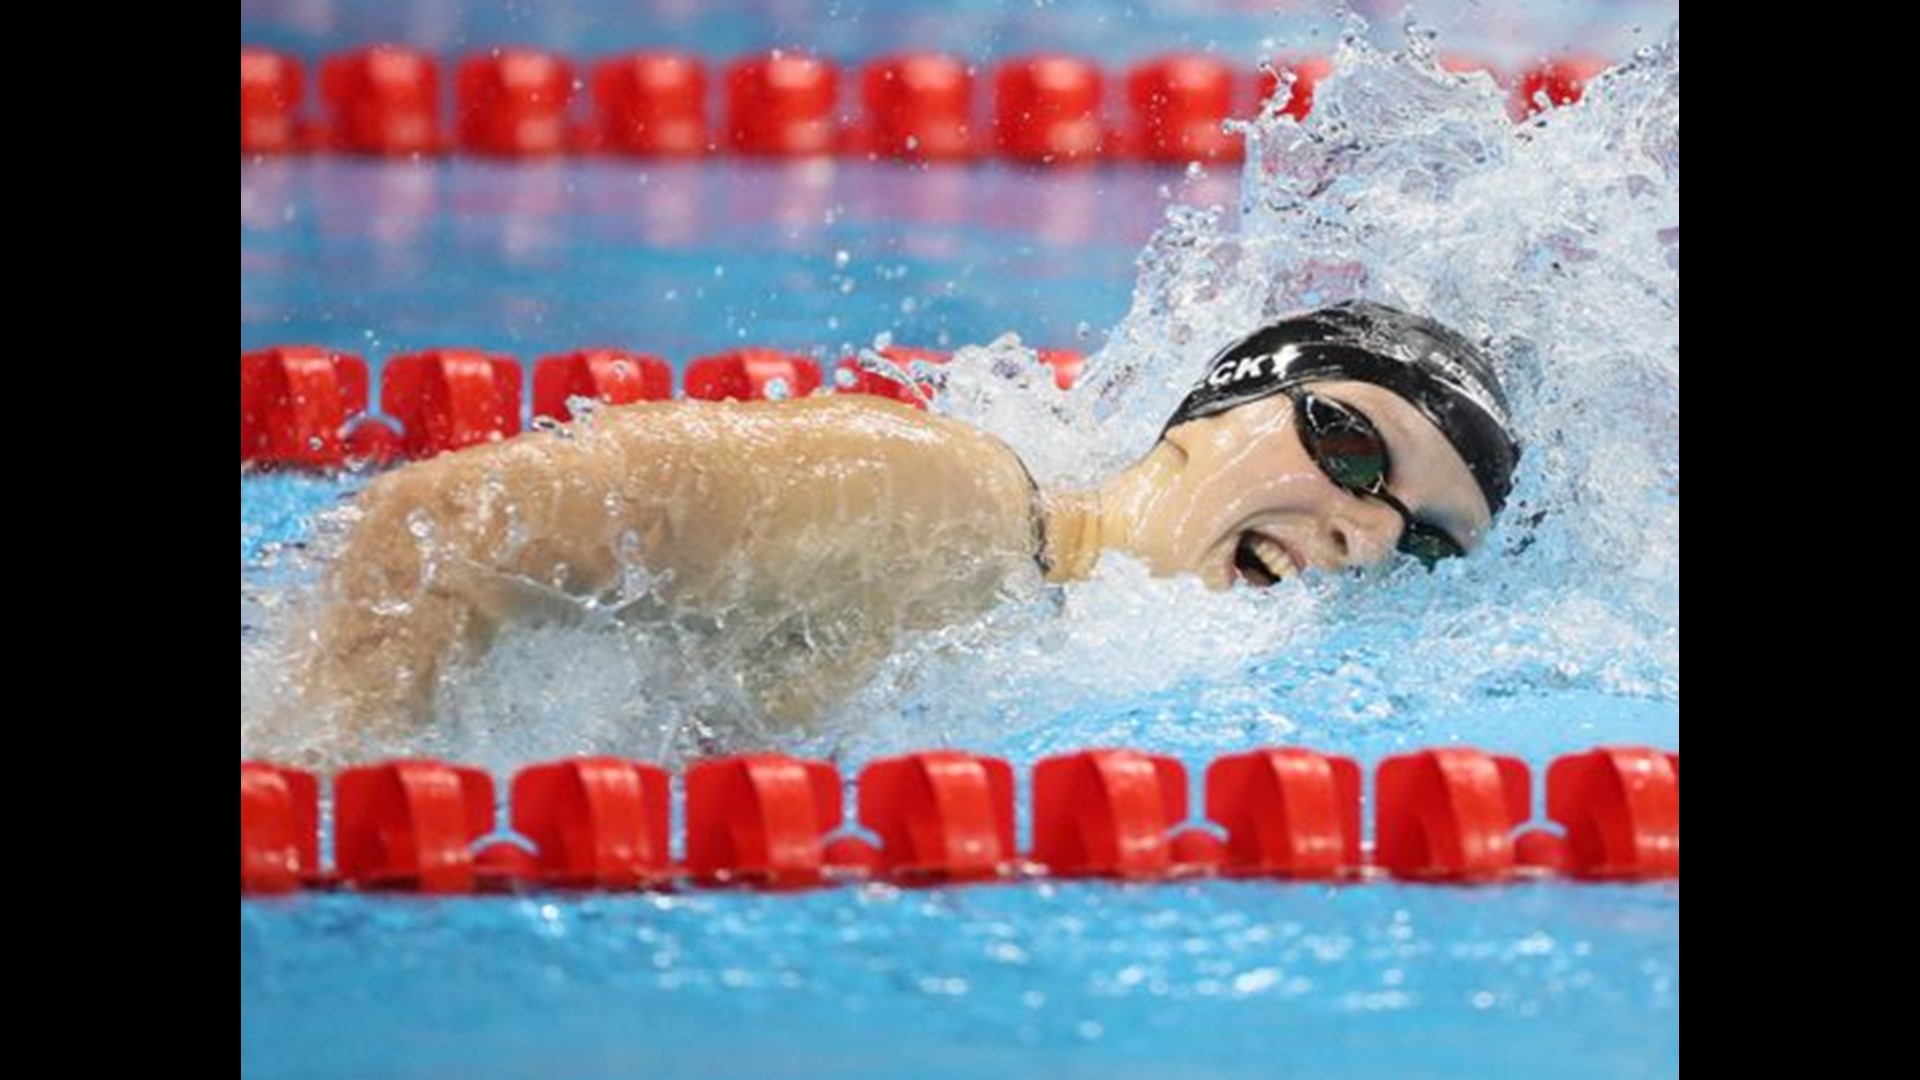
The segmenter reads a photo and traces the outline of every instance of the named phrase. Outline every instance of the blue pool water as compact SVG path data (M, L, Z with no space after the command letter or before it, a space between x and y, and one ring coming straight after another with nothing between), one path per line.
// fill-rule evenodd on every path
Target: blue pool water
M885 332L901 343L943 349L1015 332L1031 345L1089 349L1126 310L1135 259L1174 191L1188 201L1231 202L1238 187L1235 171L1193 180L1176 169L1038 174L996 166L927 170L868 163L564 163L524 166L323 160L242 163L242 350L305 341L356 349L374 361L412 348L464 345L508 351L528 361L550 352L607 344L654 352L676 361L744 345L779 347L835 360Z
M241 903L243 1077L1154 1078L1669 1077L1679 1070L1679 886L1335 887L1206 881L1154 887L1085 883L904 891L881 887L774 896L726 892L437 900L329 895ZM876 165L387 163L329 160L242 162L242 349L311 341L383 358L420 346L471 345L521 357L604 343L686 359L748 343L836 358L885 334L900 343L952 348L1017 333L1027 344L1099 349L1136 301L1137 259L1171 203L1234 205L1240 177L1130 168L1047 175L994 166L923 170ZM1002 652L987 670L936 666L954 697L989 697L1011 684L1013 706L950 716L912 693L864 734L794 749L835 754L847 775L870 757L937 742L1007 757L1023 773L1041 756L1101 744L1174 753L1196 774L1220 753L1285 742L1353 755L1366 764L1417 746L1464 744L1515 753L1539 769L1556 755L1612 742L1679 748L1677 569L1532 559L1347 590L1308 584L1281 600L1315 604L1336 630L1287 636L1285 655L1246 657L1228 646L1254 615L1224 600L1218 672L1183 643L1154 638L1153 604L1200 602L1174 592L1128 607L1129 579L1087 590L1044 657ZM594 55L640 44L673 44L712 56L801 40L854 60L906 43L986 57L1058 45L1121 62L1174 44L1243 53L1313 22L1264 2L769 2L578 4L245 0L242 39L311 55L388 36L452 52L512 40ZM1575 41L1618 54L1658 29L1676 4L1490 5L1426 10L1456 45L1510 58ZM359 481L242 474L243 757L249 628L323 512ZM1646 592L1638 619L1594 599ZM503 771L545 753L514 749L484 762ZM1450 606L1449 589L1486 590L1488 606ZM1482 667L1460 687L1445 673L1470 657ZM1672 636L1655 626L1672 590Z
M794 896L722 895L414 901L325 898L242 905L242 1075L611 1078L637 1075L749 1080L808 1077L1320 1078L1641 1077L1678 1075L1679 896L1668 887L1342 888L1211 883L1131 888L1094 884L901 892L887 889Z

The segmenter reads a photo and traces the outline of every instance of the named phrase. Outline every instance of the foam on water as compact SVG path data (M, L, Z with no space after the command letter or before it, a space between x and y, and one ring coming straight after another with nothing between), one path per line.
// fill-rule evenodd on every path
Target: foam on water
M1427 312L1488 344L1507 383L1526 450L1514 499L1480 553L1429 572L1408 564L1352 577L1308 575L1271 589L1210 593L1194 579L1153 579L1138 562L1108 555L1090 583L1014 596L981 619L912 638L813 736L781 742L859 757L930 744L993 744L1069 715L1096 742L1105 717L1129 716L1132 730L1218 731L1221 745L1406 723L1477 700L1568 688L1677 703L1679 689L1678 324L1678 30L1597 81L1582 102L1516 126L1491 79L1442 72L1424 29L1409 27L1410 51L1374 49L1355 26L1303 124L1272 111L1249 125L1250 151L1238 209L1176 207L1141 258L1133 306L1069 393L1012 337L959 351L934 408L1006 437L1045 485L1088 486L1141 455L1205 361L1218 347L1275 316L1360 295ZM349 739L287 703L282 667L311 575L243 569L242 754L323 762L423 751L500 767L574 752L609 751L670 761L707 748L761 745L777 737L755 721L730 662L668 637L546 625L509 631L486 658L444 680L430 732Z

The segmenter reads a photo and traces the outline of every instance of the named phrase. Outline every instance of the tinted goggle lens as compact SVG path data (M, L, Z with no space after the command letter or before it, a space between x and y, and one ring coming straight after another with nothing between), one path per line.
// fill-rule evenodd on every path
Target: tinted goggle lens
M1366 418L1339 403L1309 395L1300 395L1300 406L1306 421L1304 429L1306 446L1318 466L1338 485L1356 493L1370 495L1384 490L1389 463L1383 437Z
M1406 526L1397 545L1398 550L1415 558L1429 566L1442 559L1461 556L1466 553L1450 536L1422 522L1410 521Z
M1303 443L1318 467L1336 484L1353 493L1386 501L1401 514L1404 526L1396 549L1429 565L1443 558L1464 555L1464 549L1449 535L1435 526L1414 519L1404 506L1385 490L1390 464L1384 437L1366 416L1340 402L1306 393L1292 395L1303 422L1300 426Z

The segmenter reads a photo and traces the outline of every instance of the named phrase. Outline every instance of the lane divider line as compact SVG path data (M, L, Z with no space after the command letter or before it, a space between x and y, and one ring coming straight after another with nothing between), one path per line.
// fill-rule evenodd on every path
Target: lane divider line
M1015 770L1004 760L946 749L873 761L855 781L857 830L845 823L843 778L831 763L774 753L744 754L696 761L684 774L683 858L675 860L669 847L673 778L658 766L606 757L580 758L522 768L510 784L510 840L497 839L494 782L480 770L426 759L346 768L333 778L333 863L321 861L319 779L311 773L260 762L241 763L241 893L251 897L328 888L451 894L554 888L628 890L686 886L797 890L874 880L906 886L1064 878L1164 881L1208 876L1346 882L1387 879L1444 884L1483 884L1556 877L1577 881L1657 881L1679 879L1679 755L1643 747L1603 747L1558 757L1546 769L1544 820L1536 822L1531 772L1524 761L1467 748L1445 747L1385 758L1373 773L1374 843L1362 844L1362 771L1352 759L1298 748L1271 748L1219 757L1205 770L1204 820L1190 816L1187 771L1176 758L1127 749L1093 749L1042 758L1031 771L1032 842L1024 853L1015 846Z

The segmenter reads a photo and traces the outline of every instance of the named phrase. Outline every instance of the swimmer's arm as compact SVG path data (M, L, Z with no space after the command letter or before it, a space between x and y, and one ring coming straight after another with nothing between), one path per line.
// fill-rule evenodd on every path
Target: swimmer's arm
M755 658L742 674L743 685L769 719L782 726L811 723L865 684L896 647L901 633L951 626L996 604L1013 578L1039 575L1035 492L1025 469L1007 444L964 424L875 398L852 396L648 414L621 410L614 419L645 419L645 449L629 449L628 457L667 462L656 482L674 488L674 507L693 506L695 513L647 512L650 566L673 580L675 601L684 609L731 612L735 641Z
M376 725L408 725L425 715L443 662L461 639L484 634L487 628L470 606L434 585L433 560L423 551L424 537L449 524L423 492L431 483L430 473L404 470L374 479L348 511L345 537L330 559L322 606L311 631L299 672L303 691L331 724L360 732Z
M439 677L451 658L483 650L502 623L524 617L539 596L562 599L570 588L593 589L610 573L611 560L600 544L569 527L598 485L596 470L565 447L517 441L418 462L373 479L346 512L343 538L329 559L323 606L317 615L299 671L304 690L341 726L362 730L378 726L414 726L426 718Z
M482 650L503 622L540 615L541 598L595 597L618 606L631 569L645 569L667 608L730 615L764 621L772 649L796 622L832 628L831 640L757 696L783 720L805 721L858 687L889 652L899 631L942 625L988 607L1004 577L1033 558L1032 490L1018 460L1004 444L964 426L873 399L826 399L758 406L651 405L605 411L591 436L572 439L535 435L406 467L369 484L332 568L331 601L321 617L312 682L329 698L350 704L349 717L416 722L427 716L438 675L453 656Z

